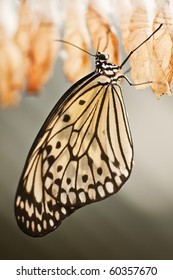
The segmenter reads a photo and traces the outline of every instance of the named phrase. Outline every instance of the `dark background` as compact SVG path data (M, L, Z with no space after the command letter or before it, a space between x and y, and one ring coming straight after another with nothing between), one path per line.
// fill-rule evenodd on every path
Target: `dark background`
M57 230L42 238L31 238L22 233L18 228L14 216L14 198L18 183L27 154L34 139L43 122L53 106L69 86L62 72L62 64L57 64L54 75L38 97L24 97L19 107L0 110L0 232L0 249L1 259L173 259L173 97L162 96L159 102L150 89L137 90L124 82L122 87L126 105L129 115L135 151L135 166L130 178L119 193L101 202L85 207L67 218Z

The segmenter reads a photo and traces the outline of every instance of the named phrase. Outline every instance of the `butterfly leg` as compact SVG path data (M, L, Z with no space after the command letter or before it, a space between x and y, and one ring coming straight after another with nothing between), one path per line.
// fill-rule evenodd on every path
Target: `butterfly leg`
M133 83L129 80L130 79L126 77L126 76L122 74L118 76L115 82L117 83L118 80L122 78L123 78L128 82L130 86L137 86L142 85L149 84L153 83L153 81L149 81L138 83Z

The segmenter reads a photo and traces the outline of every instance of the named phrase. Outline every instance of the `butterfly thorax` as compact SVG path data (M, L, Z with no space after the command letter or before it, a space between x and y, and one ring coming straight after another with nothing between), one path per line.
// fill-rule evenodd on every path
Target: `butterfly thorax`
M99 72L100 74L110 78L115 78L117 74L118 71L119 73L120 68L119 66L112 63L108 62L109 56L107 53L99 52L97 52L95 60L96 70L96 72Z

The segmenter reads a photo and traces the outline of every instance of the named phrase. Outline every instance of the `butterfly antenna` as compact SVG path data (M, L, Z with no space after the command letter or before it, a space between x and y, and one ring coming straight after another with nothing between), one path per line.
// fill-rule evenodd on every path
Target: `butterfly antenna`
M98 41L97 50L96 48L96 52L97 54L99 49L100 43L102 38L100 37Z
M64 40L60 39L56 40L55 41L64 43L72 46L90 55L90 56L94 56L95 58L95 54L91 54L91 53L85 50L74 44Z
M109 37L110 29L108 27L106 34L106 44L103 50L104 53L106 49L107 49L109 41Z
M103 50L102 49L103 53L106 49L108 45L109 38L108 35L110 31L110 29L107 29L107 33L106 31L107 37L106 44ZM100 47L100 43L102 39L102 37L100 37L98 43L96 51L97 54L98 52L98 51Z
M129 53L129 54L122 63L119 67L121 69L125 63L126 63L133 53L145 43L160 29L162 27L163 23L161 24L160 24L158 28L147 38L139 45Z

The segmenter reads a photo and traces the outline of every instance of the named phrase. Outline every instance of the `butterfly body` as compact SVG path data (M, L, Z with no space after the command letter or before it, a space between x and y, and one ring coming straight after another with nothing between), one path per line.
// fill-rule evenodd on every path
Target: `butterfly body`
M15 206L15 213L17 222L20 228L27 234L31 236L42 236L57 228L63 219L81 207L94 202L102 200L111 195L117 192L126 181L130 175L132 169L133 157L133 145L127 116L120 87L118 81L122 76L119 66L112 64L108 61L108 55L103 53L97 52L95 62L96 66L95 71L86 76L73 85L61 98L57 103L43 125L34 142L27 158L16 195Z

